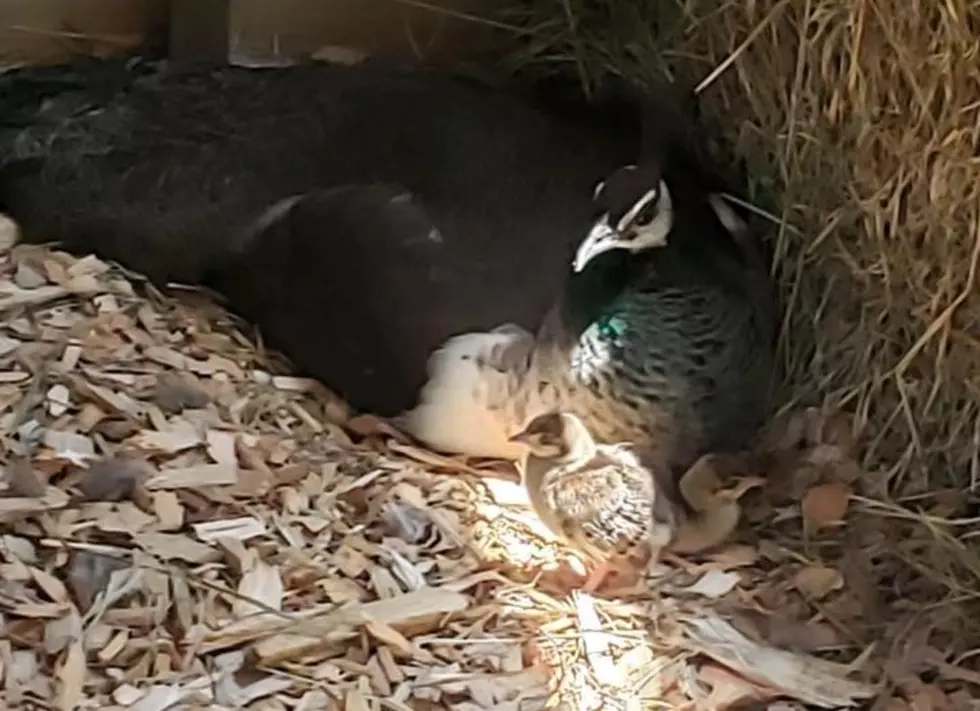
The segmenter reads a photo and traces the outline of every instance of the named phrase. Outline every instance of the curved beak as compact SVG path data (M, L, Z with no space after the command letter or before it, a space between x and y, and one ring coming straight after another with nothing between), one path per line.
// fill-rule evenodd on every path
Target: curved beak
M527 443L533 436L531 432L529 432L529 427L533 419L533 418L526 421L524 425L519 430L511 432L508 436L508 441L514 443Z
M588 263L601 254L619 248L621 245L618 233L607 224L606 220L602 219L595 224L577 249L572 265L573 271L577 273L582 271Z
M527 432L522 430L522 431L512 434L507 438L507 441L513 443L526 443L528 436Z

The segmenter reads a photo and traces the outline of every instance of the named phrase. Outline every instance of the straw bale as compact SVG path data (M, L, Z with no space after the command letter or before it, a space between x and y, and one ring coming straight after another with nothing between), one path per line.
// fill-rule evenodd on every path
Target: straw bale
M579 72L592 81L610 70L632 78L666 75L700 88L706 112L715 118L750 171L754 199L776 216L775 254L786 314L781 345L785 376L784 401L827 402L854 410L867 426L866 463L890 467L896 492L914 493L936 486L975 484L980 471L977 446L980 441L980 297L974 279L980 248L980 60L980 5L966 0L753 0L733 2L710 0L530 0L506 19L522 31L513 63Z

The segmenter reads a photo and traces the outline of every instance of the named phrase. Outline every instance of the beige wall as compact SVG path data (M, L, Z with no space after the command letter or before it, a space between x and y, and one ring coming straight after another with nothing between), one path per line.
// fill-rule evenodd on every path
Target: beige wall
M330 44L409 56L419 54L434 61L449 56L470 55L491 46L493 39L487 26L451 17L448 13L414 6L399 0L230 0L230 41L235 52L261 57L306 55ZM167 0L0 0L0 56L6 61L55 61L74 53L103 54L115 48L132 47L166 10ZM473 14L496 4L493 0L432 0L430 4Z
M396 0L234 0L231 15L231 40L233 51L273 55L277 53L291 55L310 53L325 45L337 45L409 56L421 55L429 60L437 60L448 55L470 54L485 48L492 39L488 26L452 17L448 12L429 9ZM429 4L460 12L476 14L491 7L493 0L437 0Z
M131 47L139 42L150 23L159 18L165 6L165 0L0 0L0 55L7 61L55 61L79 52L99 55L121 48Z

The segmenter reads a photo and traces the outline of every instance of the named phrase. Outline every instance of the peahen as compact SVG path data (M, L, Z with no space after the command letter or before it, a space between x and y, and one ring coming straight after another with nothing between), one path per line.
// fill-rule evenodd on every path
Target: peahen
M765 416L774 361L776 310L764 254L750 225L716 194L706 190L698 165L686 154L662 144L663 162L624 167L598 186L594 195L597 220L577 250L562 297L534 333L509 323L487 332L457 335L432 356L419 404L399 419L404 429L436 449L487 457L520 458L524 446L509 439L536 415L560 409L579 416L599 442L631 442L664 459L676 477L705 453L738 451L746 446Z

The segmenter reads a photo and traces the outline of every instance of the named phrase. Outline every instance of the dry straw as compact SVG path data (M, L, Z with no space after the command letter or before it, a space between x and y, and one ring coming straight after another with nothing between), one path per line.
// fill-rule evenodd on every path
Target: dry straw
M934 486L974 484L978 476L978 412L980 333L974 275L980 250L980 168L976 152L980 127L980 7L965 0L757 0L721 2L714 0L533 0L508 19L531 33L512 60L555 64L593 79L610 71L633 78L665 73L700 90L706 111L720 119L738 154L747 158L757 199L778 204L774 243L786 313L781 346L786 400L828 402L855 411L866 428L868 464L890 466L893 490L904 495Z

